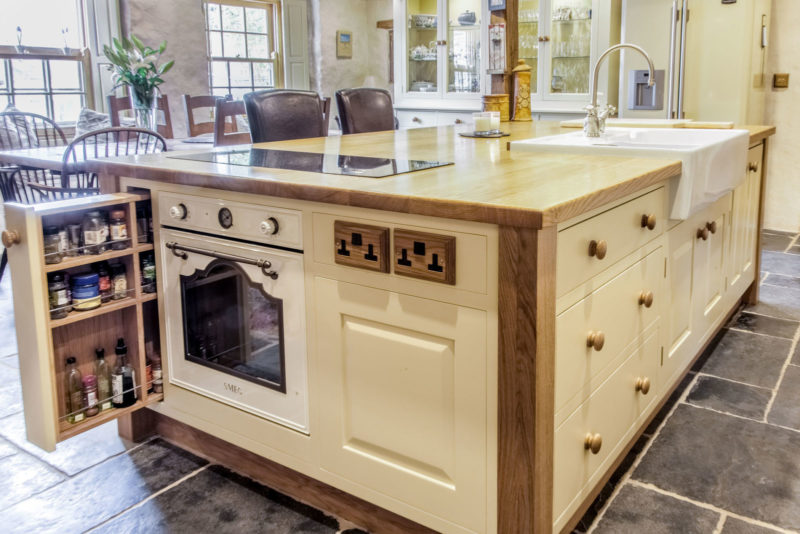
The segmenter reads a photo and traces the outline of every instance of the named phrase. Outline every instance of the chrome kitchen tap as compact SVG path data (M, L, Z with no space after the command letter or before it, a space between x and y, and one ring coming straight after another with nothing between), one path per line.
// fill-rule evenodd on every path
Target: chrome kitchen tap
M587 137L599 137L605 130L605 122L607 117L616 112L616 107L609 105L602 109L598 109L597 102L597 90L600 64L611 52L623 48L630 48L639 52L644 56L648 63L649 71L649 77L648 86L653 86L655 83L655 73L653 64L651 59L645 50L638 46L632 44L622 43L610 47L601 54L594 66L592 71L590 91L592 98L591 102L585 109L587 113L584 123L584 132Z

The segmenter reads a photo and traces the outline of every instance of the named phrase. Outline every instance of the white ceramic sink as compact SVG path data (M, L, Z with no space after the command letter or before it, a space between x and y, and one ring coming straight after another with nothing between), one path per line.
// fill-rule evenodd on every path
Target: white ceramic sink
M596 138L586 137L582 131L512 142L511 151L547 152L642 157L680 160L682 164L682 175L670 184L671 219L684 219L721 197L744 181L749 137L748 130L718 130L670 128L608 128L603 136Z

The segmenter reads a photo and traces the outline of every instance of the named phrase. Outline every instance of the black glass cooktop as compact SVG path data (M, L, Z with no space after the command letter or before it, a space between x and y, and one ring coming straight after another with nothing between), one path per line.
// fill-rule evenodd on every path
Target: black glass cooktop
M207 152L183 155L169 155L168 158L191 160L233 165L282 169L331 174L381 178L426 169L449 165L453 162L406 160L335 154L329 154L254 148L215 152Z

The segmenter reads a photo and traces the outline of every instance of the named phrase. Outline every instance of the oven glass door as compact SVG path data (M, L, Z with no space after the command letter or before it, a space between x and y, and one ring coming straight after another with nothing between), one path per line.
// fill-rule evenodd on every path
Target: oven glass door
M226 260L216 259L204 269L189 275L181 275L181 284L185 359L285 393L285 351L283 329L283 300L267 294L262 285L253 283L238 263Z
M168 354L168 377L169 383L303 432L308 433L307 362L303 254L175 230L160 228L160 263Z

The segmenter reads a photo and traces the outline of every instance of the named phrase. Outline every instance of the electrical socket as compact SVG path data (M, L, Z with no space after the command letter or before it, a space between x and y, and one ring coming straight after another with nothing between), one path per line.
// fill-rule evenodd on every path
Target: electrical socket
M386 273L389 273L389 228L336 220L334 224L334 255L335 263L355 267Z
M395 274L455 285L456 281L455 260L455 253L456 237L401 229L394 229L394 270Z

